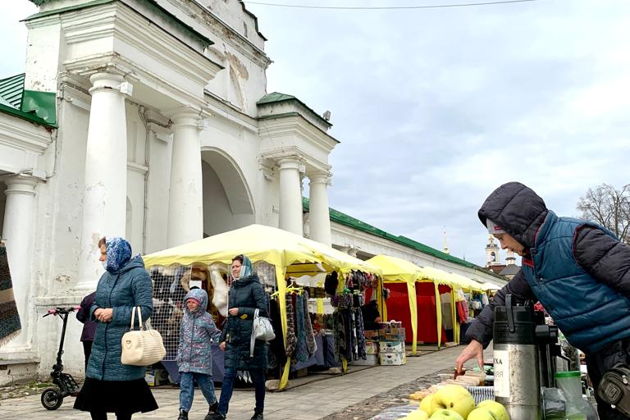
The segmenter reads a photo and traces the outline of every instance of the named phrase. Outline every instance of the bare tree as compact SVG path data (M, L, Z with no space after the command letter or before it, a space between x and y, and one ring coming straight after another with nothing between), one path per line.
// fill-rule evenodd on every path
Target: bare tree
M604 183L594 188L589 188L585 195L578 200L577 209L582 212L581 217L584 219L593 221L607 228L617 235L623 242L630 243L630 184L625 185L619 190L612 186Z

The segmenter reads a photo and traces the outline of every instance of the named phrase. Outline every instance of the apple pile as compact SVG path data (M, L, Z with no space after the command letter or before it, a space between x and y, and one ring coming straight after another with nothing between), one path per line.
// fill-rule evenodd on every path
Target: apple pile
M502 404L492 400L487 400L480 402L476 407L473 397L467 389L460 385L452 384L448 384L438 389L435 393L428 395L422 399L418 410L414 411L404 418L406 420L510 420L508 412Z

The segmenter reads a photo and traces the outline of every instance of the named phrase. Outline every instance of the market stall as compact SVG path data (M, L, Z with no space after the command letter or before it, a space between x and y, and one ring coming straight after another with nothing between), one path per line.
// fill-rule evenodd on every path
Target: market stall
M395 305L395 316L404 322L408 320L411 330L407 332L407 341L412 343L412 354L417 354L417 341L436 342L439 348L444 343L443 322L448 322L453 331L453 341L459 344L459 337L460 333L457 312L457 304L461 299L463 292L484 291L483 287L477 282L460 275L448 272L431 267L420 267L408 261L399 258L383 255L378 255L367 261L382 268L384 281L392 292L391 302L401 302L400 297L406 296L407 305ZM388 319L393 318L387 310L387 305L384 305L383 314ZM442 295L447 297L444 306Z
M277 302L283 340L281 344L286 350L287 344L286 340L288 324L287 309L289 303L302 305L302 301L295 295L304 296L303 288L286 282L287 275L314 275L320 273L337 273L343 280L362 272L380 274L378 268L327 246L280 229L259 225L251 225L246 227L217 235L145 256L145 265L153 273L160 272L159 279L167 278L154 286L156 298L160 298L162 292L172 296L176 290L181 289L184 282L198 282L207 290L212 289L217 291L213 304L219 316L226 316L227 306L221 314L221 305L227 303L227 266L235 255L246 254L255 266L267 291ZM291 357L286 357L279 383L279 390L286 387L291 366ZM178 324L177 319L171 315L173 327L172 335L176 337ZM346 282L338 281L337 290L343 294L346 289ZM202 274L197 276L196 271Z

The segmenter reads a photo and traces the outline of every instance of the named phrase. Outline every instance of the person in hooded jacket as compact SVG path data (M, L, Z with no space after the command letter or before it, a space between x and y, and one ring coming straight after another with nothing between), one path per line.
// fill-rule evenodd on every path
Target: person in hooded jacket
M206 291L195 287L189 291L184 299L185 312L181 323L178 349L176 359L180 376L180 411L178 420L188 420L188 414L192 406L194 395L194 381L196 381L209 405L209 409L206 419L210 419L218 406L212 378L212 351L211 344L218 341L222 332L217 328L211 315L207 312L208 298Z
M130 244L124 238L114 238L102 238L98 243L101 253L100 259L106 270L99 280L94 303L91 307L89 317L97 322L96 332L87 369L85 382L75 402L74 408L90 412L92 419L107 419L107 412L114 412L117 419L130 419L133 413L152 411L159 408L145 379L145 367L121 364L121 337L129 329L132 311L136 306L140 306L143 320L148 320L152 313L152 285L149 273L145 270L143 260L139 255L133 258Z
M256 404L252 420L263 420L265 389L265 371L267 367L267 343L260 340L255 341L253 356L250 355L250 349L253 323L255 309L259 309L259 315L267 317L267 302L266 295L258 277L253 271L252 264L249 258L243 255L234 256L231 266L233 281L228 294L228 316L225 327L222 332L220 348L225 351L225 369L218 410L212 419L225 419L227 414L236 376L238 371L248 371L255 385L255 396Z
M87 372L87 367L96 330L96 322L90 319L90 307L94 304L96 292L92 292L84 297L76 314L77 320L84 324L80 340L83 344L84 350L84 359L85 369Z
M609 230L592 222L557 216L533 190L518 182L510 182L499 187L487 198L478 213L481 222L500 242L502 249L508 249L523 257L521 269L509 283L501 289L468 328L465 339L471 341L456 360L456 368L459 372L467 360L475 359L483 366L483 349L491 342L495 306L504 304L507 293L521 301L540 301L571 344L585 353L589 376L596 390L603 374L617 364L630 365L630 246L621 242ZM624 415L613 409L597 397L599 417L608 420L627 419Z

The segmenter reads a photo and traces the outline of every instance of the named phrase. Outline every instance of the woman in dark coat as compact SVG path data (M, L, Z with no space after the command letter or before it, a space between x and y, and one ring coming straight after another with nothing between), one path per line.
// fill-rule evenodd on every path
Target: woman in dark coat
M152 313L152 282L140 256L131 258L131 245L122 238L102 238L98 244L101 251L100 261L104 263L106 270L99 281L96 292L95 302L90 309L90 319L97 322L96 334L88 364L85 382L75 403L74 408L84 411L89 411L93 419L107 419L107 412L115 412L117 419L130 419L133 413L151 411L159 408L145 380L145 367L121 364L121 337L129 329L133 307L140 306L143 320L148 320Z
M234 281L229 291L228 304L228 318L222 334L220 348L225 351L225 370L218 410L214 417L218 420L226 417L237 371L248 371L255 385L255 392L256 406L252 420L262 420L263 416L265 392L265 372L267 365L267 345L264 341L256 340L254 349L253 358L250 354L252 327L255 310L259 309L259 316L267 316L267 302L265 293L257 275L253 272L251 260L243 255L238 255L232 260L231 270Z

